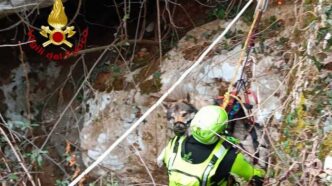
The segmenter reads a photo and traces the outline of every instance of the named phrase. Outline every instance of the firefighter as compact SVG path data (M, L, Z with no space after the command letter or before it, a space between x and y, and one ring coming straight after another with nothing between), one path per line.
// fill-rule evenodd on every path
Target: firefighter
M241 178L246 181L250 181L254 185L262 185L265 172L262 170L256 168L247 161L242 153L230 143L220 138L220 135L226 128L228 120L228 114L223 108L213 105L209 105L200 109L195 116L190 125L190 135L177 136L171 139L159 157L159 166L162 161L166 166L168 170L169 180L169 185L172 186L178 185L191 186L230 185L234 181L234 177Z

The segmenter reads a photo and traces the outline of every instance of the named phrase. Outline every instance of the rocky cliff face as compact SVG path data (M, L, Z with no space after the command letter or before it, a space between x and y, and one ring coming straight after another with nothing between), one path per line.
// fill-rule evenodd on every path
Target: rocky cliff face
M307 25L294 19L297 7L292 5L285 5L271 8L265 15L261 25L269 31L263 30L260 34L261 38L260 43L256 44L255 51L252 56L254 62L251 86L257 92L260 104L255 107L253 112L258 122L262 125L264 134L269 136L268 143L273 147L275 143L289 143L290 137L283 133L286 129L284 121L298 122L296 129L304 131L292 131L301 135L308 135L317 136L313 139L326 139L328 132L325 131L325 135L319 135L318 131L308 132L302 121L310 116L308 114L300 116L294 121L289 121L288 109L292 112L299 112L299 104L312 105L309 100L314 96L304 92L306 86L310 87L317 79L318 71L314 65L316 62L307 58L305 53L297 55L290 52L301 51L307 46L306 53L310 56L318 54L322 50L313 49L314 42L317 38L317 29L322 29L317 25L313 28L314 21ZM240 20L232 31L234 36L223 41L185 81L171 96L172 99L184 99L185 93L190 93L195 106L199 108L204 105L211 103L210 100L224 92L230 80L236 72L235 67L241 47L236 41L243 36L249 26ZM106 167L126 177L122 180L130 183L138 180L147 182L151 181L145 172L132 175L132 167L138 170L144 170L139 159L123 158L125 154L131 156L137 156L137 148L153 176L162 182L158 169L155 165L156 156L160 151L169 137L166 132L167 125L163 114L160 110L155 112L142 126L137 129L136 133L131 135L122 146L102 163ZM189 32L178 42L177 46L165 55L160 67L161 75L161 93L165 92L178 78L181 73L190 66L198 55L223 29L227 23L223 21L215 21L196 28ZM133 110L133 105L125 106L130 113L115 109L119 103L110 101L108 109L104 109L99 115L107 118L101 118L96 123L92 122L84 127L83 132L82 146L87 149L89 158L95 159L107 146L103 146L106 141L110 142L117 138L113 132L124 130L137 118L137 112L143 112L148 108L138 102ZM311 180L301 177L299 183L303 183L307 181L322 183L316 179L318 175L317 171L324 167L314 166L309 162L323 162L316 158L317 152L306 152L306 167L302 170L312 176ZM296 28L294 24L306 25L309 30L301 38L309 38L308 42L296 42ZM126 105L129 97L136 97L120 93L114 96L114 100L122 100L121 105ZM273 170L276 165L281 167L279 160L267 159L271 163L268 170ZM238 136L251 152L250 147L251 140ZM325 127L330 126L329 117L325 114L323 119ZM319 149L317 141L305 147ZM286 150L276 154L277 159L284 160L280 154L287 153ZM323 66L328 63L328 53L322 62ZM323 78L327 78L328 71L322 69ZM305 69L311 69L309 74L302 71ZM300 101L305 93L305 102ZM153 103L143 101L147 106ZM287 179L283 183L293 183ZM242 131L241 126L236 129ZM297 149L299 142L295 142ZM90 133L97 130L101 132ZM330 88L324 91L330 92ZM325 109L331 109L328 105ZM302 140L309 140L307 137ZM151 141L147 140L147 135ZM276 179L271 178L271 182ZM90 148L94 149L92 153Z
M139 115L147 110L148 106L154 104L150 94L141 94L142 90L129 92L115 91L107 94L103 93L96 93L94 98L88 101L89 111L86 115L88 119L81 133L81 144L83 149L87 151L84 155L84 162L88 164L103 152L136 120ZM101 170L112 170L119 175L120 180L127 184L137 182L152 182L138 157L138 152L155 178L161 183L165 183L165 174L160 174L160 168L156 167L156 158L172 134L166 130L170 127L166 122L165 113L159 108L132 134L113 152L103 162ZM226 91L229 82L236 73L236 66L241 48L239 41L245 37L244 33L248 30L249 25L240 20L232 30L233 38L228 38L218 45L192 74L171 94L170 99L178 100L184 99L189 92L192 99L191 103L198 108L208 104L212 104L212 100ZM284 67L280 66L284 61L283 57L277 55L278 51L273 51L273 47L270 43L288 34L287 29L266 40L263 49L257 44L257 53L252 56L254 60L252 89L257 91L261 104L256 106L253 112L262 126L267 126L268 119L275 115L276 121L282 121L281 99L285 96L285 86L282 82L286 75ZM201 52L226 26L228 22L217 20L198 27L190 31L177 43L176 47L165 54L160 66L160 81L162 85L159 95L166 91L194 61ZM245 127L238 125L235 130L240 131L239 137L250 152L254 153L250 136L245 135ZM147 79L154 79L153 74ZM236 78L241 74L238 70ZM270 11L278 11L276 8ZM292 7L288 7L289 12Z
M186 69L190 67L200 54L229 23L223 20L215 20L194 28L181 38L160 60L156 43L140 44L134 53L132 63L128 65L123 56L131 46L132 42L113 48L101 60L88 79L84 79L97 58L95 54L80 58L76 62L71 58L67 64L53 62L41 64L38 57L31 58L29 62L19 61L15 58L9 58L10 50L1 50L7 61L17 61L8 65L0 64L0 111L7 121L4 126L30 139L39 146L43 144L45 137L52 128L57 125L49 140L52 147L47 148L48 153L42 157L51 161L43 167L55 172L49 184L54 184L55 179L69 180L96 159L138 119L180 76ZM252 113L260 126L260 141L267 149L261 148L262 156L258 166L267 167L269 184L301 185L309 183L318 185L328 183L331 178L330 168L331 144L331 77L331 3L322 0L278 5L272 3L261 22L254 49L250 57L253 66L247 74L251 88L257 95L260 104L255 105ZM156 166L157 157L173 134L167 121L165 110L160 106L132 133L90 174L94 177L105 178L121 185L149 183L167 184L167 176L164 169ZM212 99L225 93L231 79L240 75L236 68L243 41L250 26L250 20L245 15L225 38L169 97L173 101L185 99L189 93L192 104L198 108L212 103ZM254 153L251 136L245 135L245 127L239 124L235 126L237 136L249 152ZM1 152L6 157L13 157L10 149L0 142ZM32 54L14 50L17 57ZM6 1L0 1L0 8L10 4ZM18 1L15 6L24 5L28 2ZM55 163L63 158L67 159L61 163ZM83 81L85 85L77 92Z
M0 17L23 10L28 10L37 6L40 8L41 8L53 5L53 1L51 0L1 0L0 3Z

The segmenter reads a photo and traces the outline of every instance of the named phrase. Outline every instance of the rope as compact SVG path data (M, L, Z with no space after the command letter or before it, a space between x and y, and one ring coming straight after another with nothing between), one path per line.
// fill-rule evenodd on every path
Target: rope
M237 75L242 63L244 64L242 65L244 66L247 60L243 63L243 61L245 55L246 53L248 57L251 48L252 47L248 48L249 44L251 44L253 38L252 37L255 30L261 18L262 14L266 9L267 8L268 0L259 0L258 4L257 5L257 9L258 11L255 16L247 37L239 59L237 64L235 73L231 81L230 82L228 89L224 96L224 100L222 106L222 108L226 108L230 101L230 92L232 91L232 87L233 87L236 80Z
M269 0L260 0L257 5L256 10L257 10L255 16L244 45L237 65L235 73L229 85L227 92L225 93L223 102L221 106L222 108L226 109L229 105L233 105L234 98L238 103L240 103L244 111L246 116L251 115L251 109L247 109L239 99L236 95L238 95L243 88L246 99L248 95L248 84L244 78L244 74L245 68L249 60L248 60L253 47L254 47L255 35L256 30L263 13L267 8ZM257 140L257 135L255 127L255 119L252 115L249 120L252 125L248 131L253 141L254 148L256 152L253 156L255 158L253 163L257 163L257 159L256 154L259 158L259 152L257 147L255 144L259 143ZM242 67L240 77L237 81L235 86L234 84L239 70L242 63ZM235 87L235 91L235 95L233 95L234 91L231 90ZM245 56L245 60L243 60L244 58Z
M165 94L158 99L156 103L149 108L129 129L112 144L105 152L101 155L89 166L78 176L69 184L69 186L73 186L76 184L87 174L100 163L112 152L114 148L120 144L132 131L136 129L143 120L166 99L169 94L188 76L190 72L198 66L203 60L206 55L211 51L213 47L219 43L220 41L226 34L240 17L251 4L254 0L249 0L248 2L233 20L229 24L226 28L213 42L202 54L192 66L184 72L180 78L167 90Z

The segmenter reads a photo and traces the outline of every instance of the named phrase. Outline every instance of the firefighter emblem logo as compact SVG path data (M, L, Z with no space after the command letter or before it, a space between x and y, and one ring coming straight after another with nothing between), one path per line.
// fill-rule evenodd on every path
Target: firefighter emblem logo
M71 48L74 45L68 41L67 38L70 38L74 36L76 32L74 30L74 26L67 26L68 20L68 19L65 13L64 7L61 0L55 0L52 11L49 15L48 19L48 23L52 28L48 26L41 26L41 30L39 33L44 37L49 39L49 40L43 43L41 46L46 47L51 44L56 45L60 45L64 44Z

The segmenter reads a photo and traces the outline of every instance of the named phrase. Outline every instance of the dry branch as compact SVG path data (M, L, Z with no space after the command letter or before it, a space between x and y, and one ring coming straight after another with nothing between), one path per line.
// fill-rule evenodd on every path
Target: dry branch
M18 161L24 171L28 177L28 178L30 181L32 185L32 186L36 186L35 181L34 183L33 178L29 172L29 171L24 164L23 160L22 160L13 144L11 142L4 130L0 127L0 131L9 145ZM1 114L0 113L0 117L2 121L2 122L6 124L6 123L3 118Z

